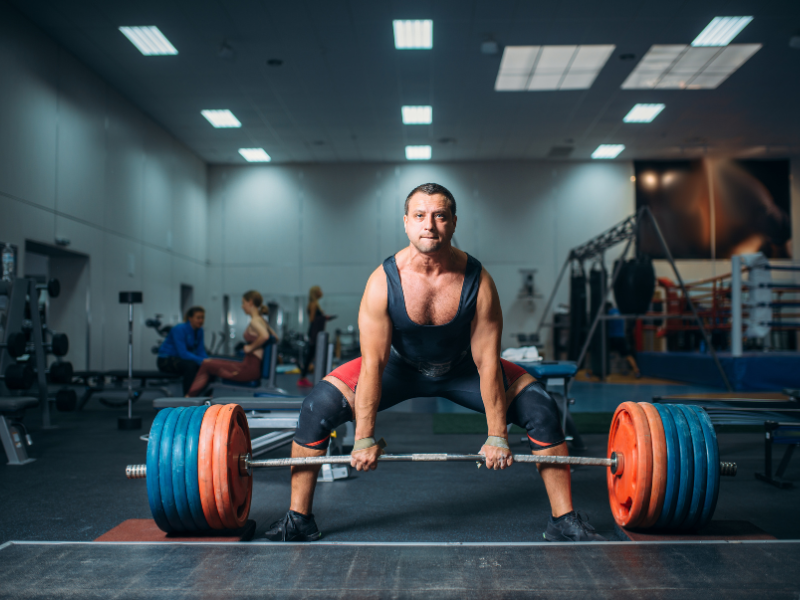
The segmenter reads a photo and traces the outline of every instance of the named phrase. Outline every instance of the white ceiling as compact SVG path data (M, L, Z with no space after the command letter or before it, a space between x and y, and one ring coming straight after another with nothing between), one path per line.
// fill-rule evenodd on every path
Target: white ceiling
M239 147L264 147L275 162L402 161L406 144L432 144L434 160L545 159L553 146L572 147L570 159L587 159L599 143L623 143L627 147L619 159L692 156L705 153L743 156L788 156L800 153L800 50L789 48L790 36L800 34L800 0L682 1L602 0L437 0L433 1L333 0L268 1L264 0L11 0L15 6L209 163L244 163ZM735 43L763 43L760 50L716 90L623 90L619 88L652 44L689 44L715 16L754 15ZM494 92L503 45L616 44L616 49L589 91ZM392 19L432 18L434 22L434 48L429 51L398 51L393 46ZM178 56L144 57L117 29L122 25L157 25L179 51ZM650 124L624 124L621 119L635 103L666 103L666 109ZM433 125L403 126L399 109L403 105L433 105ZM242 129L215 129L199 114L202 109L230 109L243 124ZM490 38L501 44L497 55L482 55L480 45ZM217 56L224 40L236 53L231 60ZM267 66L268 59L281 59L282 67Z

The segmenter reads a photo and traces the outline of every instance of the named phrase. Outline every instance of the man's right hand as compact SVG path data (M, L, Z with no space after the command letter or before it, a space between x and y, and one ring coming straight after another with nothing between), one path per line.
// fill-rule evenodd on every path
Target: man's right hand
M358 471L362 471L375 470L378 463L378 458L381 454L381 450L380 446L376 444L375 446L356 451L351 454L351 466L355 468Z

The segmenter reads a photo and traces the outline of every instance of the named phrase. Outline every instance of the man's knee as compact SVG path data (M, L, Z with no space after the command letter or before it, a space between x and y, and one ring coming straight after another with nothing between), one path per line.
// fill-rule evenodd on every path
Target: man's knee
M533 382L524 388L518 395L515 401L516 415L520 425L526 429L530 445L532 450L543 450L564 443L564 435L561 425L561 416L555 401L539 382Z
M342 424L353 419L353 414L350 405L345 397L339 389L327 381L323 380L316 386L303 402L294 439L295 443L301 446L317 450L324 450L328 447L331 431Z

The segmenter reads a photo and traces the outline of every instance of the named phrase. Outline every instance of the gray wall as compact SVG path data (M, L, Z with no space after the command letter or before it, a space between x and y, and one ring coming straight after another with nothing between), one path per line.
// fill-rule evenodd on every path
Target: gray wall
M92 312L91 367L98 369L122 367L126 361L127 309L116 302L119 290L143 290L145 303L134 312L138 323L136 366L154 367L149 348L156 336L140 328L145 316L159 312L177 320L180 283L195 285L196 298L205 296L207 209L205 164L5 3L0 5L0 215L0 240L18 245L23 262L25 239L52 245L58 235L72 240L69 249L89 255ZM85 323L85 303L61 301L74 306L75 314L59 317ZM83 369L83 356L77 353L75 367ZM18 273L26 272L22 263Z
M505 317L504 346L516 345L514 333L533 331L568 250L630 215L635 203L630 163L481 162L453 164L254 166L241 167L217 166L209 167L209 255L210 323L219 323L221 302L217 292L231 294L234 299L251 287L266 295L305 294L311 285L320 285L326 293L322 307L341 316L332 326L343 327L355 322L359 299L369 274L387 257L409 244L402 227L403 202L408 192L418 184L433 181L449 187L457 199L459 219L455 236L458 246L481 260L497 282ZM537 268L536 285L543 298L537 299L533 312L517 297L522 284L519 268ZM558 300L566 302L568 286L564 285Z

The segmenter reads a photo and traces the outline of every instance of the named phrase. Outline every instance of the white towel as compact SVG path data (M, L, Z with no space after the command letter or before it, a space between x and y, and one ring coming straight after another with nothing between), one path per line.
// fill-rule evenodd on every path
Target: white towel
M534 362L542 360L535 346L527 346L529 347L509 348L503 351L501 355L505 359L514 362Z

